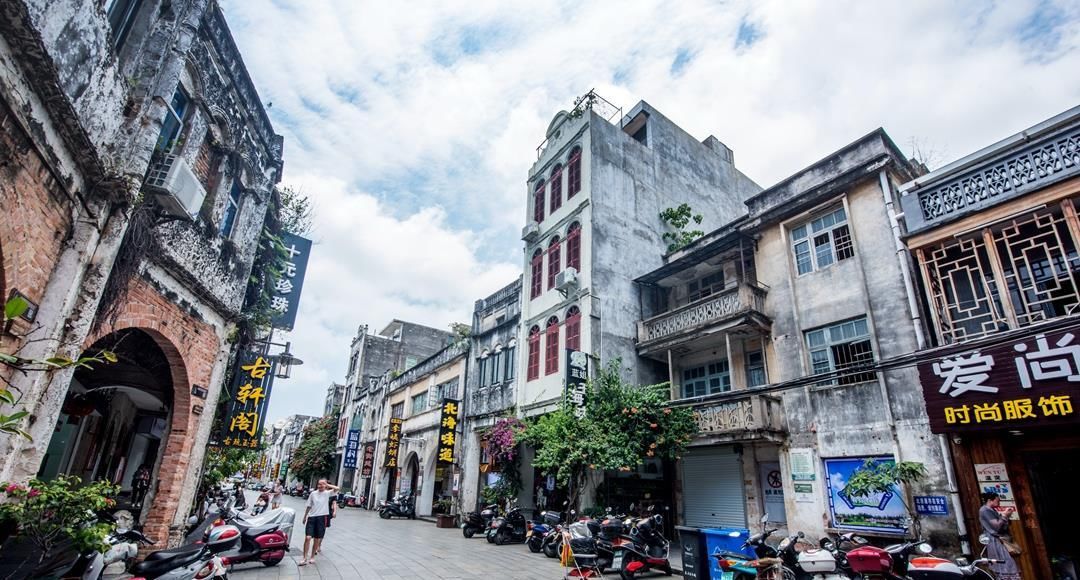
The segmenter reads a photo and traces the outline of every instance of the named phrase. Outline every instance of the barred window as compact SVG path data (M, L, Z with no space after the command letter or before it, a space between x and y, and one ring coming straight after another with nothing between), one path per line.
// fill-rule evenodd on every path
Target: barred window
M796 264L796 269L799 275L822 269L834 263L854 256L854 250L844 208L840 208L820 216L791 229L792 248Z
M873 365L874 357L866 319L864 317L805 332L809 349L813 374L817 374L855 370ZM874 380L874 371L857 373L845 374L832 382L844 385Z
M391 418L403 418L404 414L404 403L397 403L392 406L391 411Z

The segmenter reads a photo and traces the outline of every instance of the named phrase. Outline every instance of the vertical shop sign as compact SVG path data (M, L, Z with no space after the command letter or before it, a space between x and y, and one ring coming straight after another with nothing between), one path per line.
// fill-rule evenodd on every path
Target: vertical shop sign
M288 233L282 233L281 239L286 255L283 271L279 279L275 282L270 304L270 308L274 313L272 319L272 326L279 329L292 330L295 323L298 305L312 244L310 240Z
M403 418L395 417L389 420L388 434L384 462L384 468L397 468L399 465L398 457L402 432L402 428Z
M437 463L445 465L453 464L455 460L456 436L456 428L458 424L460 401L447 398L442 401L437 454Z
M588 357L585 352L567 349L566 389L565 394L566 401L572 408L575 416L580 419L586 416L586 403L588 372Z
M260 353L246 350L242 350L237 357L231 391L233 395L225 418L224 437L221 444L226 447L232 447L252 449L260 448L265 418L265 414L270 398L273 374L273 364Z
M360 431L355 429L351 429L348 431L343 461L344 468L349 469L355 469L357 465L359 447Z
M375 451L375 442L369 442L364 445L364 451L361 470L361 478L369 478L373 475L373 470Z

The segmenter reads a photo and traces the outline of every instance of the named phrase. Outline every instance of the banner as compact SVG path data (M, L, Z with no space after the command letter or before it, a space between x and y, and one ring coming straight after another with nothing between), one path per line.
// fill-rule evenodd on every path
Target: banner
M355 469L357 465L358 452L360 436L360 430L352 429L348 431L343 461L345 469Z
M261 439L271 392L273 373L273 364L270 359L257 352L243 350L238 354L231 388L232 400L228 405L223 432L224 436L221 444L226 447L246 448L250 449L261 448Z
M270 305L274 313L272 320L273 328L288 330L292 330L295 323L300 296L308 262L308 257L312 244L310 240L288 233L284 233L280 236L287 255L281 276L275 283Z
M906 533L908 513L897 492L892 491L860 497L853 496L847 493L846 487L847 479L869 459L877 463L891 463L895 460L890 456L882 457L853 457L824 460L829 507L832 521L834 527L848 530L875 531L890 533Z
M361 471L361 478L368 478L372 477L373 471L375 451L375 442L369 442L364 445L364 448Z
M393 418L389 419L388 435L384 459L384 468L396 468L399 466L398 457L402 432L402 428L403 418Z
M447 398L442 401L437 454L437 464L453 464L455 460L456 436L456 428L458 424L460 401Z
M585 352L567 349L566 388L565 395L567 403L572 407L577 418L584 418L586 414L586 402L588 374L588 357Z

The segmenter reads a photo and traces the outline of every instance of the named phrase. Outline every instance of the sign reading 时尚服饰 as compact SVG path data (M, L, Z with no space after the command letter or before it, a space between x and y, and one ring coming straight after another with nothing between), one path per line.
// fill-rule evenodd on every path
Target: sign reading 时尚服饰
M455 459L456 437L456 429L459 419L460 401L448 398L442 400L437 453L437 464L452 465Z
M289 233L283 233L280 238L287 255L281 275L275 282L273 292L270 298L270 307L273 312L272 319L273 328L288 330L292 330L295 323L299 301L312 244L311 240Z
M399 464L400 443L402 435L402 428L403 418L395 417L389 420L388 434L384 459L384 468L397 468Z
M274 364L260 353L244 350L238 356L232 387L232 398L225 421L221 446L251 449L260 448L266 410L270 399Z
M1069 329L1040 334L999 346L955 352L936 360L919 364L919 371L932 432L939 433L994 429L1013 429L1026 426L1074 424L1080 422L1080 416L1075 411L1071 397L1080 379L1080 325Z
M349 469L356 469L359 450L360 431L355 429L350 429L347 434L346 445L343 460L344 468Z

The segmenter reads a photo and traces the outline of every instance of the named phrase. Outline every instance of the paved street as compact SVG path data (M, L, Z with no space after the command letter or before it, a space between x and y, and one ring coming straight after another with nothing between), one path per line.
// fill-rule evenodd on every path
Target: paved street
M303 499L285 496L284 505L297 511L296 530L292 538L292 549L284 561L276 567L269 568L253 564L238 565L230 575L238 580L310 578L333 579L470 579L487 577L511 580L556 580L563 576L557 560L531 553L523 544L500 546L489 545L480 535L466 541L458 529L437 529L434 523L419 520L411 521L400 519L380 520L375 512L351 508L342 509L329 530L320 555L314 565L298 567L303 543ZM617 574L609 574L607 578L616 579Z

